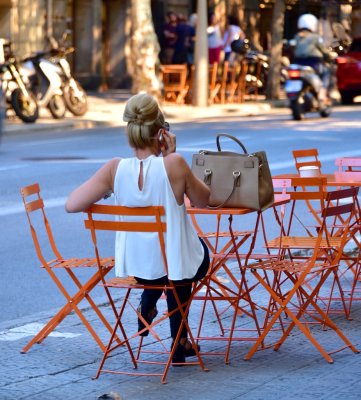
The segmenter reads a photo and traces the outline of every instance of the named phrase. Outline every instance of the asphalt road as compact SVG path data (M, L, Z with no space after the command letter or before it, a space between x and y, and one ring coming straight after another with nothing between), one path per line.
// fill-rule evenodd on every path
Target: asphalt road
M3 137L0 147L0 227L1 231L0 248L1 281L0 286L1 322L63 305L63 297L45 272L38 267L39 263L36 257L19 191L20 187L36 182L40 183L48 214L59 249L64 256L88 256L93 253L89 237L83 226L83 214L67 214L64 210L64 202L71 190L86 179L109 158L116 156L129 156L133 153L128 147L123 128L109 128L62 132L58 130L26 133ZM360 104L349 107L337 107L330 118L324 119L311 115L303 122L292 121L287 109L276 110L266 116L246 117L210 118L191 123L173 122L170 129L177 134L177 149L191 162L192 154L202 149L215 149L215 134L224 132L234 135L243 142L249 152L266 150L272 173L291 172L295 171L292 155L292 149L316 147L319 151L323 172L335 171L334 162L336 157L361 155L361 135ZM112 254L113 241L104 241L104 253ZM224 148L232 148L226 142Z

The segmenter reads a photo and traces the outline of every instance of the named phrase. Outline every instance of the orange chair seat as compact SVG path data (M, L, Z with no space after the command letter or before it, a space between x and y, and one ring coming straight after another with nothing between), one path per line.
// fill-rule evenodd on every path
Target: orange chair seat
M273 239L269 241L267 247L270 248L287 248L308 249L313 249L315 246L317 238L315 237L305 237L289 236L285 236L280 238L280 237ZM341 238L335 237L328 238L330 239L322 238L320 246L322 248L328 248L338 246L340 246Z

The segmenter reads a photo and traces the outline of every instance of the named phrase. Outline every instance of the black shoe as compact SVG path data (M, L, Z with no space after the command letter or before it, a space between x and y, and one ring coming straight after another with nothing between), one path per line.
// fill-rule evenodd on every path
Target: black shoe
M181 365L176 365L178 364L185 363L186 354L185 356L186 349L182 344L178 343L176 347L175 351L172 358L172 362L173 366L178 367L183 366ZM172 346L173 348L173 343Z
M147 315L144 315L143 311L142 313L142 303L140 303L137 309L138 312L141 313L142 317L146 320L146 322L150 325L156 316L157 316L158 312L157 308L155 307L148 312ZM145 327L144 323L138 318L138 332L144 329ZM145 330L144 332L140 333L140 336L148 336L149 332L149 330Z
M184 346L180 343L178 343L176 349L172 358L172 363L184 363L186 357L196 356L196 352L194 348L192 347L188 348ZM200 351L200 347L201 346L197 345L198 352ZM171 348L173 348L174 343L173 341ZM182 366L180 365L173 365L176 366ZM190 342L186 342L189 343L190 345Z

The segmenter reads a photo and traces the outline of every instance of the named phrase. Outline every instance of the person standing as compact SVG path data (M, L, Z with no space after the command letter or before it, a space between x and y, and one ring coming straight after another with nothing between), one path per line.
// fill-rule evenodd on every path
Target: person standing
M172 61L173 64L183 64L188 63L188 54L191 43L195 34L195 30L187 21L183 14L178 14L178 24L176 28L176 32L177 38L175 45L175 49Z
M239 21L237 17L232 15L228 15L227 20L227 27L223 37L224 62L225 61L230 61L232 51L231 47L231 43L235 40L240 39L244 39L245 35L243 31L240 27L240 25Z
M164 51L162 59L163 64L172 64L173 57L175 50L175 46L177 39L177 35L176 31L177 27L177 15L171 11L167 13L167 23L163 26Z
M223 46L223 42L220 27L215 13L211 13L209 17L209 21L207 30L208 38L208 44L209 64L218 63L220 62L220 57Z

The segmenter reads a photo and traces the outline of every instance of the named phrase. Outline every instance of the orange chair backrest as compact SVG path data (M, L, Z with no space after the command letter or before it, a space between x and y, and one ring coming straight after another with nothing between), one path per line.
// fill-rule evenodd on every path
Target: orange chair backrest
M359 188L357 187L351 187L353 188L342 189L329 192L327 194L325 207L322 212L323 223L319 229L323 232L319 232L328 240L335 234L339 237L341 237L341 242L335 256L332 261L336 265L338 264L341 258L343 249L348 240L348 235L351 224L355 218L355 213Z
M138 207L129 207L114 205L94 204L85 211L89 218L84 221L86 229L90 229L93 242L95 249L97 259L100 260L99 252L98 248L96 231L101 230L105 231L142 232L152 232L158 234L159 242L164 264L166 274L168 275L168 268L166 256L164 235L166 232L166 223L161 220L165 213L164 207L160 206ZM126 221L106 219L106 216L123 217L136 217L136 220ZM138 217L144 217L144 219L139 218Z
M317 166L320 170L321 168L321 163L318 158L318 150L314 148L310 149L296 150L293 150L293 156L295 160L295 165L298 172L300 168L300 167L309 166Z
M361 171L361 157L340 157L342 158L337 158L335 161L335 165L339 167L339 172L343 172L345 167L346 171Z
M46 259L41 249L39 237L33 222L33 212L40 211L42 215L42 222L51 248L54 254L56 259L61 259L62 257L56 246L55 242L49 222L44 209L44 203L41 197L40 192L40 187L38 183L37 183L21 188L20 190L28 220L34 245L38 256L43 265L46 265L47 263Z

